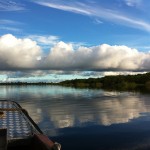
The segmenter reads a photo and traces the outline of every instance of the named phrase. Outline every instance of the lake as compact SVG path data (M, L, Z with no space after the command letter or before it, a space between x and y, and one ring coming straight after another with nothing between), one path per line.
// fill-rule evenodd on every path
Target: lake
M99 90L87 89L77 89L69 87L53 86L0 86L0 99L14 100L19 103L22 107L26 109L35 122L37 123L44 133L50 137L51 139L61 143L63 150L143 150L150 149L150 94L144 94L129 92L109 92L98 89Z

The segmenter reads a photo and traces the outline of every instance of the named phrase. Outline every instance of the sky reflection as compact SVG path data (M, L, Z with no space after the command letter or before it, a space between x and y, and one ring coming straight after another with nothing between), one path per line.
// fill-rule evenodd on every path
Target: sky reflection
M150 95L143 95L136 93L122 92L107 92L100 90L82 89L78 89L53 86L12 86L8 87L2 86L0 89L0 95L1 99L5 99L14 100L20 103L23 108L25 108L33 119L47 135L62 144L63 149L68 150L84 149L89 150L110 150L124 150L145 149L150 146L150 100L149 102ZM87 143L91 143L91 144L87 146Z
M45 125L44 121L46 116L46 122L53 125L53 128L62 128L69 127L84 126L84 124L90 123L108 126L109 125L128 122L133 119L140 117L142 113L150 112L148 97L137 94L129 93L106 92L99 90L79 89L60 87L50 86L44 86L40 87L34 86L17 87L13 86L14 87L0 87L0 93L1 97L9 99L11 96L11 99L19 101L27 110L34 120L41 125Z

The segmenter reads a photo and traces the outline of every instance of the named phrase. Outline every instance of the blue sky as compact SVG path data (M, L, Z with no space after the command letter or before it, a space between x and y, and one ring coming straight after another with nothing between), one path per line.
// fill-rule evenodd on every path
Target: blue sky
M98 77L110 74L125 74L150 71L150 13L149 8L150 4L150 0L68 0L0 0L0 75L0 81L52 81L56 82L67 79L78 78Z

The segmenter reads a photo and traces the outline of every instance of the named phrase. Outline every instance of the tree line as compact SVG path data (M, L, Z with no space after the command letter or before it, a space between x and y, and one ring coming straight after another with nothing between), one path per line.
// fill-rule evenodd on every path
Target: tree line
M70 80L63 81L58 83L40 82L32 82L34 83L26 82L10 82L0 83L0 85L16 85L20 86L29 85L53 85L70 86L80 88L98 88L110 90L141 90L145 89L149 91L150 91L150 71L149 73L133 75L125 75L107 76L99 78L78 79Z
M101 78L97 78L81 79L70 80L64 81L59 83L59 85L67 86L80 87L92 87L105 89L128 90L132 90L144 88L146 89L150 89L150 73L144 73L146 74L129 75L122 75L110 76L106 76Z

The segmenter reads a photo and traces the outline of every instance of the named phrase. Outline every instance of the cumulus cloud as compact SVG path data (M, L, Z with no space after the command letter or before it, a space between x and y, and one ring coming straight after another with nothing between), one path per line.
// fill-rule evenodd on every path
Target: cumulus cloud
M37 62L37 58L42 55L41 50L41 48L33 41L29 39L18 39L12 35L11 34L7 34L0 37L0 69L3 70L7 70L20 69L18 68L25 69L32 69L36 68Z
M132 71L143 70L149 70L150 68L149 66L150 62L149 63L150 54L148 53L139 52L138 50L129 48L130 47L124 46L112 46L105 44L97 46L91 47L79 47L78 49L74 50L73 46L71 44L67 44L63 42L59 42L52 48L51 48L50 52L45 61L44 67L48 69L55 69L62 70L60 69L71 70L95 70L99 71L106 70L128 70Z
M116 46L118 45L113 46L106 44L90 47L83 46L79 46L77 49L74 45L70 43L59 42L54 45L50 50L48 54L44 53L44 50L34 41L28 38L24 38L20 39L10 34L0 37L0 70L22 70L26 69L43 70L68 71L150 71L150 53L146 53L138 51L137 49L133 49L126 46Z

